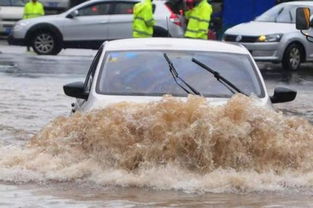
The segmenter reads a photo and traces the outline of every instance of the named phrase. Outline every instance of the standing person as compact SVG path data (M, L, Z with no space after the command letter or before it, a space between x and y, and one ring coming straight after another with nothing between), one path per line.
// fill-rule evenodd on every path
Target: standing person
M208 35L209 25L211 18L212 10L212 6L206 1L208 0L194 0L194 2L195 6L189 10L185 12L185 16L188 21L187 28L186 27L185 37L189 38L202 39L208 39Z
M41 3L36 0L31 0L25 5L24 10L23 19L35 18L36 17L43 16L45 14L44 9L42 3ZM27 51L30 51L30 48L28 44L27 45Z
M133 37L136 38L143 38L152 37L153 35L153 31L154 21L153 16L152 1L150 0L143 0L143 1L136 4L135 5L133 9L133 25L132 23Z

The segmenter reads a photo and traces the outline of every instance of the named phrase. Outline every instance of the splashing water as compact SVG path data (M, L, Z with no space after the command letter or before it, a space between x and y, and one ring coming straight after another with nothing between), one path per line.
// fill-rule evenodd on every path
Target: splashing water
M112 105L105 108L87 113L77 113L69 117L58 117L38 133L23 148L17 147L0 146L0 181L25 182L33 181L38 182L59 181L90 182L105 185L148 187L165 190L172 189L190 192L224 192L237 191L241 192L295 189L306 189L313 190L313 126L307 121L297 117L286 117L281 113L257 106L253 99L240 95L236 95L223 106L210 106L205 99L197 96L189 96L186 102L166 95L161 101L142 104L129 103L125 102Z

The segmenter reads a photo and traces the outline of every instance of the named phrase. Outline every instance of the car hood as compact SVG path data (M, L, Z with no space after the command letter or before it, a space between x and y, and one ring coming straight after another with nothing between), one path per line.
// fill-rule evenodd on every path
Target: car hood
M295 24L285 23L265 22L261 22L251 21L253 22L243 23L228 29L224 34L239 35L253 36L266 35L278 33L285 33L292 32L296 31Z
M109 105L122 102L141 103L145 103L159 101L164 97L157 96L159 97L147 96L125 96L103 95L97 95L96 97L92 97L90 101L90 105L86 105L79 111L87 112L92 110L97 109L103 108ZM230 98L206 98L208 104L216 106L222 105L226 104L229 99ZM269 103L268 99L264 98L261 98L257 100L256 105L261 106L263 106L267 108L272 108L271 104ZM187 97L174 97L183 101L187 101Z

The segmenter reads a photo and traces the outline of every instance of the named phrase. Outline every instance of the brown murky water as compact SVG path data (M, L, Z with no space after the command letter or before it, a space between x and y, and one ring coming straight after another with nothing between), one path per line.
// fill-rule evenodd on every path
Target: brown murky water
M1 90L0 111L0 207L7 207L313 207L313 126L311 81L292 82L289 84L300 88L301 93L295 102L277 106L283 113L257 107L252 99L241 96L234 96L227 105L215 107L206 103L204 99L192 96L185 102L166 96L162 101L145 104L124 103L86 114L69 115L71 99L63 95L62 84L82 79L82 75L34 75L30 76L2 73L0 77ZM267 82L270 91L276 84L276 80Z

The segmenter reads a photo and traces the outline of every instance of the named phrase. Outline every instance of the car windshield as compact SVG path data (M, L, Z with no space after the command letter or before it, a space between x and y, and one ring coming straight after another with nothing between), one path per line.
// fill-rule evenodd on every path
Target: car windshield
M278 5L268 10L264 13L255 19L255 21L262 22L269 22L288 23L295 23L295 18L296 8L300 6L292 5Z
M24 6L25 4L24 0L0 0L0 6Z
M253 94L263 98L264 94L262 89L253 64L248 55L214 52L184 51L153 51L117 51L107 52L105 58L100 74L97 85L97 92L101 94L118 95L151 96L161 96L165 94L170 94L174 96L187 96L186 92L176 84L169 70L169 66L164 57L165 52L174 65L180 77L206 97L229 97L233 95L228 89L216 80L213 75L191 61L192 58L195 58L218 72L223 76L234 84L241 90L248 95Z

